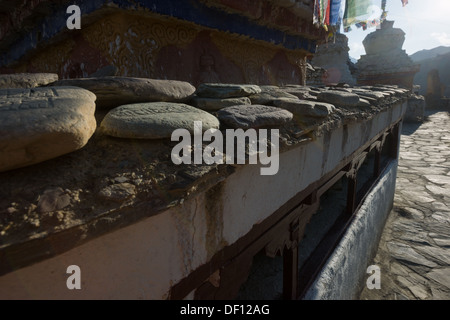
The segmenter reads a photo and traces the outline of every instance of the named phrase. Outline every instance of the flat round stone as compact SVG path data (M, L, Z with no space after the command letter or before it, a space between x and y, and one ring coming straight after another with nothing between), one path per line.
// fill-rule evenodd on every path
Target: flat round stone
M247 97L231 98L222 99L214 98L194 97L192 100L192 104L199 109L211 111L216 111L226 107L234 106L236 105L251 104L251 100Z
M218 113L219 120L228 126L234 128L255 128L269 126L280 126L288 122L293 118L293 114L286 110L274 107L262 105L243 105L239 106L234 106L222 109Z
M359 89L353 89L352 92L359 95L361 97L366 98L366 97L374 99L382 99L386 96L380 92L375 91L371 91L362 89L358 90Z
M296 96L284 91L281 89L277 87L271 86L261 86L261 93L254 94L249 97L252 103L255 104L273 104L274 100L282 98L295 99L297 99L297 96Z
M106 77L70 79L57 81L54 85L69 85L84 88L96 94L97 98L97 106L100 108L111 108L126 104L145 102L157 102L161 101L170 102L181 102L186 101L192 96L196 88L187 82L171 80L162 80L142 78L122 77L108 76Z
M358 106L359 102L359 97L357 94L334 90L328 90L320 93L319 93L317 97L318 101L321 101L335 105L347 107L354 107Z
M95 94L83 89L74 87L44 87L46 88L23 89L0 89L0 171L4 171L34 164L66 154L82 148L94 133L96 128L95 109Z
M316 102L304 100L296 99L279 99L274 101L274 106L285 109L293 113L294 115L301 116L317 117L320 118L327 117L335 111L335 107L331 104L320 102Z
M201 121L203 131L210 129L218 129L220 125L219 120L208 112L196 108L185 104L172 103L168 102L154 102L152 103L145 103L124 105L109 111L103 120L100 126L101 131L108 135L120 138L145 139L155 139L170 138L174 130L179 129L186 129L193 134L194 130L194 121Z
M204 83L199 85L196 92L197 96L203 97L216 98L225 98L246 97L255 94L260 93L261 91L260 87L256 85L242 84L230 84L208 83Z
M54 82L58 80L58 75L51 73L20 73L16 74L4 74L0 75L0 89L11 88L32 88L46 85Z

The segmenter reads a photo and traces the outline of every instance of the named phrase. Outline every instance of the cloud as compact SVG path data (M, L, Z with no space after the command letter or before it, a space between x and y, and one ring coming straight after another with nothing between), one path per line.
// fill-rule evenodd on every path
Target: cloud
M350 47L349 55L354 58L358 60L361 57L359 56L365 54L365 50L363 44L359 42L354 42L354 41L350 43L349 44L349 49Z
M435 32L430 35L437 40L441 45L446 46L450 46L450 35L444 32Z

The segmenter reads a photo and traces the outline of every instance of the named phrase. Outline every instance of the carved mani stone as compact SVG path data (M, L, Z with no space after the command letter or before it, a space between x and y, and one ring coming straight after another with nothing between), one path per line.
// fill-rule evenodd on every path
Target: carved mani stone
M155 102L151 103L147 103L124 105L110 111L103 120L100 127L103 132L114 137L124 138L145 139L155 139L170 138L174 130L179 129L186 129L193 134L194 130L194 121L202 121L202 130L214 129L218 129L220 124L218 119L207 112L188 105L175 103L163 102Z
M53 87L49 88L19 89L0 89L0 172L41 162L82 148L93 134L96 128L96 120L94 116L95 108L95 94L83 89L74 87Z
M108 76L108 77L68 79L58 81L53 85L65 85L81 87L95 93L97 97L97 107L102 108L108 108L117 107L121 105L134 103L166 101L169 102L179 102L187 100L192 96L195 91L195 87L188 82L172 80L162 80L142 78L122 77Z

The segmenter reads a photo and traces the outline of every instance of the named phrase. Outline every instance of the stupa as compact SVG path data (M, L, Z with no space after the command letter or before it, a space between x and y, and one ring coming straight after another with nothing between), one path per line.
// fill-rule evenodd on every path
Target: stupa
M312 61L312 65L320 67L326 70L326 75L322 80L325 84L338 83L345 83L353 85L357 82L351 73L348 65L349 59L349 55L348 38L343 34L337 33L334 38L326 43L319 45Z
M357 63L358 75L357 81L358 85L388 84L399 85L412 90L414 75L420 70L420 65L414 63L402 47L405 40L405 32L398 28L393 28L394 21L385 20L381 25L381 28L366 36L363 43L367 55L362 55L360 59Z

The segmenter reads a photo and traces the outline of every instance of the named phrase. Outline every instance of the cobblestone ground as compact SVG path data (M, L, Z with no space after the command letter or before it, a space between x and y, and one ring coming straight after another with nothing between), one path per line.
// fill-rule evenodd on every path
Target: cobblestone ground
M399 168L398 172L394 207L387 221L376 256L372 264L379 266L381 273L381 289L374 289L370 290L366 287L360 295L360 299L367 300L407 300L450 299L450 117L448 112L427 112L428 119L421 124L404 123L401 138Z

